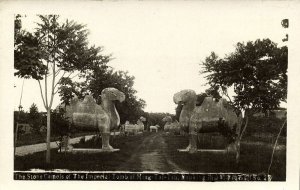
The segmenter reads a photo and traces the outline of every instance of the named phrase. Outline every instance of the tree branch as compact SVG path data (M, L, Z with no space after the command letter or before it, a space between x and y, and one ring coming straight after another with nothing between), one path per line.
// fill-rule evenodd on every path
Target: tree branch
M55 76L55 62L53 62L53 74L52 83L51 96L50 105L49 105L51 109L54 97L54 90L55 86L54 86L56 74Z
M55 89L59 83L66 73L66 72L65 70L62 76L57 82L54 87ZM66 78L69 78L73 73L72 71ZM77 74L70 79L72 79L79 74L80 73Z
M54 52L53 57L53 63L52 61L53 67L53 72L52 85L51 94L50 107L51 109L53 101L55 93L54 94L54 90L56 86L54 85L56 85L55 82L55 78L58 74L60 69L58 68L56 72L55 70L56 67L55 62L56 57ZM54 40L53 44L55 48L56 46L56 40L54 36Z
M44 78L45 82L45 100L46 106L48 109L48 104L47 91L47 74L45 74L45 80ZM48 66L48 59L47 62L47 72L49 67Z
M55 76L58 76L61 70L60 67L56 72Z
M60 74L61 69L59 69L55 72L55 76L58 76L59 72ZM51 73L47 75L47 77L51 76L53 73ZM53 69L52 65L51 68Z
M57 94L57 93L59 89L57 89L54 93L54 95Z
M40 82L40 80L37 80L39 85L41 95L43 102L43 104L46 110L48 109L45 103L45 101L43 95L42 88Z
M68 78L74 73L72 72L66 77Z
M79 75L81 73L78 73L72 77L70 78L72 79Z
M54 90L56 88L59 83L66 73L66 72L65 70L63 74L54 86Z
M223 93L229 100L232 105L233 103L227 92L226 92L221 88Z

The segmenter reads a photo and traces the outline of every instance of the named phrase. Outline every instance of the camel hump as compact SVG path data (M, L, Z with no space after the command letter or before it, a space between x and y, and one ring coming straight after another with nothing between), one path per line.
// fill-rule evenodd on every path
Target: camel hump
M86 95L83 101L78 103L77 106L76 112L80 113L84 113L95 114L96 112L96 107L100 105L97 105L95 99L90 95Z
M205 97L204 101L203 102L200 107L196 107L195 109L195 113L198 117L203 118L219 118L221 116L220 109L222 105L215 101L214 100L212 97Z
M89 104L96 104L96 102L92 95L86 95L82 103Z

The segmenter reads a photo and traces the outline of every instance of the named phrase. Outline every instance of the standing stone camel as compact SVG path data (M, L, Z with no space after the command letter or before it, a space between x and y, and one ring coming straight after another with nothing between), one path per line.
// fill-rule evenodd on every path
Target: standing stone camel
M221 98L218 102L214 101L212 97L206 97L200 106L196 106L197 100L197 96L194 90L182 90L174 95L173 99L174 103L183 105L179 120L181 129L189 133L189 146L184 150L192 153L197 151L197 137L198 133L219 132L228 138L230 144L231 143L236 140L240 132L241 124L241 113L238 117L231 106L227 102L226 100Z
M98 128L101 134L102 138L102 149L105 151L109 151L114 149L109 143L110 131L119 127L120 123L120 118L115 106L115 101L123 102L125 99L125 94L114 88L104 88L101 93L101 105L98 105L94 99L91 95L86 95L83 101L79 101L77 97L73 98L70 103L70 105L66 107L66 115L69 120L75 127L84 129L93 128Z

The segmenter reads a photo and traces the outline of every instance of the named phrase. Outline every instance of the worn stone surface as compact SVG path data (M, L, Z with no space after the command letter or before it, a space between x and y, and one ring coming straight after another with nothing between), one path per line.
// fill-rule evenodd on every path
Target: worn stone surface
M218 123L220 119L224 120L225 121L225 125L235 132L235 133L239 133L239 131L237 127L238 123L238 118L234 111L230 106L225 99L221 99L217 102L211 97L206 97L201 105L202 106L195 107L191 116L190 123L190 130L193 130L197 132L201 132L202 129L205 133L205 129L209 131L208 127L209 128L213 128L212 131L217 131Z
M151 126L149 127L150 131L151 132L158 132L158 126Z
M71 150L66 151L73 154L94 154L98 153L113 152L117 152L121 150L119 149L89 149L83 148L85 149L81 148L83 149L76 148L74 148Z
M201 105L202 106L196 106L197 97L195 92L192 90L182 90L174 95L173 99L176 104L182 104L183 106L180 116L179 120L181 129L189 132L190 136L190 142L187 148L188 151L191 150L195 151L197 148L197 144L198 143L194 142L198 133L215 132L219 132L224 135L226 135L232 139L240 133L241 121L241 113L239 118L232 108L225 99L220 99L219 101L215 101L212 97L206 97Z
M100 132L105 138L102 138L103 141L102 146L106 148L112 148L109 144L109 135L107 138L106 134L110 134L110 130L118 129L120 122L119 115L113 102L117 100L123 102L125 99L125 94L114 88L105 88L101 93L101 105L98 105L94 99L91 95L86 95L83 101L78 100L75 96L71 101L69 106L66 106L66 116L72 124L72 126L85 129L98 128Z
M189 124L191 116L196 105L197 96L196 95L195 91L188 89L187 90L183 90L175 94L173 98L174 103L184 105L181 112L179 119L180 125L180 127L183 131L188 132L189 130Z
M136 124L130 124L127 120L124 125L124 130L126 134L138 134L139 132L143 132L144 130L144 126L143 121L147 121L146 120L144 117L140 117L142 118L138 119Z
M163 121L166 122L164 126L164 131L169 132L175 134L179 134L180 132L180 124L177 120L173 121L172 120L171 116L167 116L163 118Z

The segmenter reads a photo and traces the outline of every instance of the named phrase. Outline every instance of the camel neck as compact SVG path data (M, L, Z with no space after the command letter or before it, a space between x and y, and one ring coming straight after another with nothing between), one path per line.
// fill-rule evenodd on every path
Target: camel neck
M106 99L103 99L101 104L104 110L106 111L110 111L115 110L115 106L113 102Z
M195 101L190 101L192 102L188 102L183 106L182 110L189 111L193 111L195 107L196 106Z

